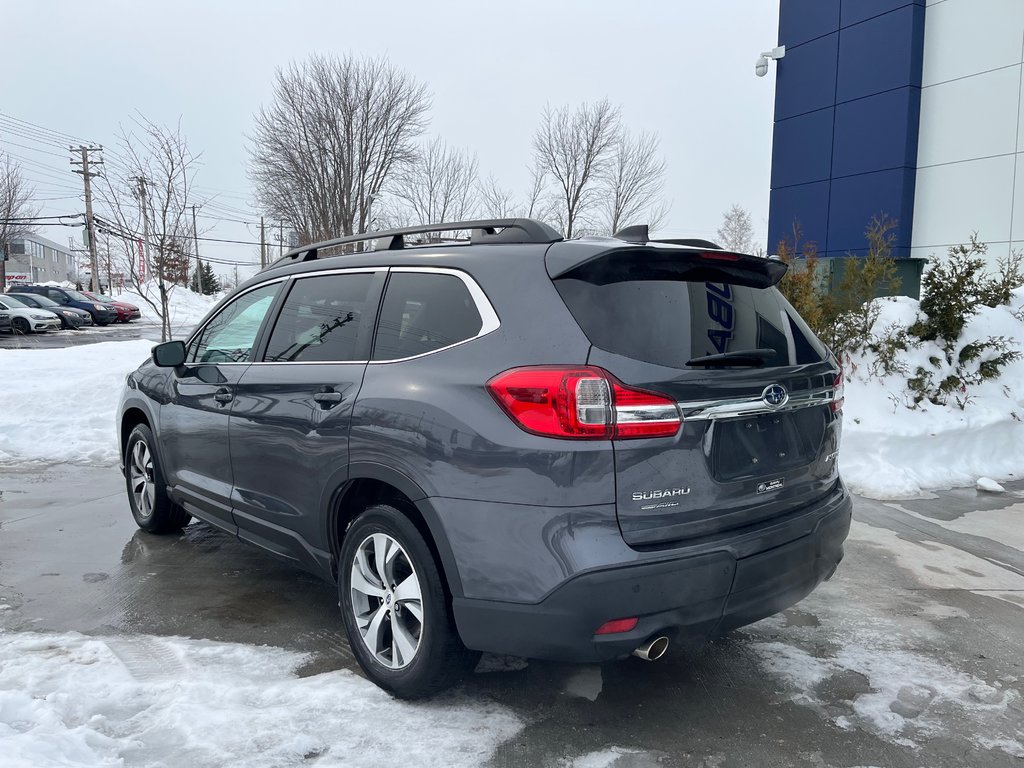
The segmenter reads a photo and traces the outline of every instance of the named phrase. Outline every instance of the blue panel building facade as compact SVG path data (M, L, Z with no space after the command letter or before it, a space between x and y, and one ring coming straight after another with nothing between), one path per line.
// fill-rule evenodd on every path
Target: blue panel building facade
M768 251L776 253L780 241L792 239L795 224L799 226L803 242L815 242L820 256L833 257L866 252L865 230L874 216L886 216L897 221L895 256L909 256L912 243L924 48L926 0L781 0L778 43L786 46L786 54L778 63L776 91Z

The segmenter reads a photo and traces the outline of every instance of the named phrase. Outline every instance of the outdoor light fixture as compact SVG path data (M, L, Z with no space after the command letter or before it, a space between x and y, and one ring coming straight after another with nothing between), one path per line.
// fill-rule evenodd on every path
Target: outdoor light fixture
M785 45L773 48L771 51L761 53L755 65L755 74L759 77L764 77L768 71L768 64L769 60L779 60L785 56Z

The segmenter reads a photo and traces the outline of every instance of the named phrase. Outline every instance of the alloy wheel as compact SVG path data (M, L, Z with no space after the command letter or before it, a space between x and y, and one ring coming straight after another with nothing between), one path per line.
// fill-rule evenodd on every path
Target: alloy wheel
M385 533L373 533L365 538L356 550L351 566L350 587L352 608L362 642L379 663L393 670L403 669L412 662L420 646L424 629L421 586L413 564L406 551L396 539Z
M155 503L155 486L153 474L153 458L147 444L142 440L138 440L133 447L130 463L130 478L132 491L138 512L142 517L147 518L152 515Z

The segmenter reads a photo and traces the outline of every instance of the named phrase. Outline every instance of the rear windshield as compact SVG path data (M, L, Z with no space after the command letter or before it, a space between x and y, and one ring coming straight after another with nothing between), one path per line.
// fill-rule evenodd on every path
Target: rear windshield
M599 285L578 279L562 278L555 281L555 285L572 314L592 343L602 350L634 359L669 367L683 368L691 358L752 349L773 349L777 353L765 362L765 367L778 367L819 362L827 356L826 349L776 288L755 288L724 283L651 280L628 280Z

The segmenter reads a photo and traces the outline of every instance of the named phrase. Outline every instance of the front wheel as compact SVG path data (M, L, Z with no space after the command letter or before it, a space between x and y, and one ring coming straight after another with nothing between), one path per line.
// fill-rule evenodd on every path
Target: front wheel
M129 499L133 517L140 528L151 533L164 533L180 531L192 518L185 510L173 502L166 493L166 486L157 454L154 449L155 441L151 430L146 424L139 424L132 430L127 443L125 455L125 475Z
M466 649L459 638L438 567L426 541L409 518L393 506L382 504L370 507L357 517L346 533L339 560L339 601L351 648L362 669L375 684L400 698L415 699L429 696L455 684L474 666L480 655Z
M12 319L12 328L16 334L28 335L31 331L30 323L23 317L16 317Z

